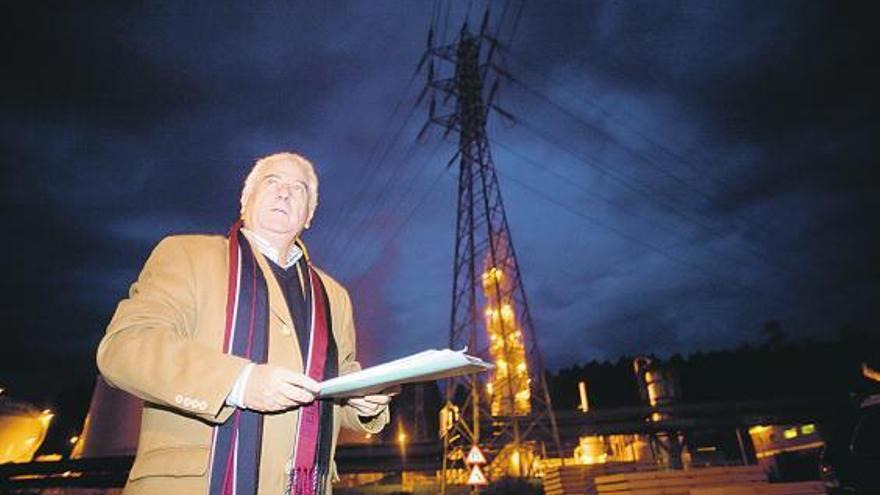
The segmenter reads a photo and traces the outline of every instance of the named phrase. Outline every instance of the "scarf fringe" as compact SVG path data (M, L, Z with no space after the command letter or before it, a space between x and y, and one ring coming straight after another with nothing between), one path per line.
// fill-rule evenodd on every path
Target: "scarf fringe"
M291 476L291 486L290 495L320 495L324 493L324 489L326 477L318 474L320 470L315 467L309 468L297 468L292 471Z

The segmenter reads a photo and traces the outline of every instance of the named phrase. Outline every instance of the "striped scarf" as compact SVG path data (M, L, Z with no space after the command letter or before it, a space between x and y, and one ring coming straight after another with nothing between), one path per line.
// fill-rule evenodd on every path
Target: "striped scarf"
M267 363L269 344L269 311L267 282L250 245L240 231L241 221L234 224L229 233L229 269L224 352L246 358L258 364ZM263 423L263 414L237 408L228 421L214 428L211 453L209 495L256 495L258 491ZM294 495L319 495L324 493L329 472L333 417L332 403L318 400L299 409L296 437L292 441L291 472L287 491ZM309 342L300 342L300 346L308 344L308 356L305 368L307 375L319 382L338 374L337 350L333 337L326 291L321 280L304 255L300 260L307 311L305 321L310 324Z

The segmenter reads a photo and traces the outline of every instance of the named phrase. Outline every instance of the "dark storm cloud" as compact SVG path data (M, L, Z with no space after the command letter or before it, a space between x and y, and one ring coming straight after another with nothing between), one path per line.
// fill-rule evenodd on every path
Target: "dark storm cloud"
M669 340L682 349L733 344L732 334L747 335L769 316L777 313L800 335L828 331L844 319L871 319L865 292L876 295L876 265L869 254L877 240L876 220L867 212L876 207L876 176L871 166L877 123L869 114L878 101L868 89L876 85L877 69L866 63L867 47L877 43L875 31L868 26L870 15L847 6L815 4L722 4L592 3L576 6L555 4L529 10L510 65L532 84L564 104L569 113L599 124L608 136L582 125L558 111L545 117L519 110L532 123L563 142L567 133L584 139L568 148L650 188L645 195L623 187L596 171L594 195L611 195L604 207L584 202L584 210L619 230L657 246L674 246L673 255L708 269L695 273L715 285L736 283L716 317L726 319L727 332L710 332L700 341L678 338L700 327L694 323L718 297L702 286L661 297L665 305L682 309L670 316L654 308L658 326L671 320ZM671 280L679 286L695 271L665 259L657 270L644 265L658 254L585 222L580 223L591 233L568 236L585 256L563 255L566 267L606 266L608 258L633 266L634 277L608 276L622 281L613 297L634 299L639 287L650 287L654 280ZM554 308L552 298L543 308L551 326L591 314L586 310ZM594 302L594 312L611 320L623 310L599 302L602 295L583 286L571 290ZM588 318L582 328L610 339L612 333ZM642 217L637 220L607 209L608 204L624 205ZM557 183L555 192L575 203L574 194ZM645 352L633 338L628 352ZM669 230L681 230L681 240L669 239ZM561 31L564 17L579 19ZM587 167L568 156L571 167ZM574 268L575 273L590 273L587 268ZM570 166L556 166L570 175ZM644 227L645 216L656 221ZM559 265L547 260L543 268ZM530 44L524 39L549 41Z
M512 128L493 117L489 131L511 228L546 362L551 367L635 353L673 353L759 342L764 321L777 317L794 337L827 333L847 322L875 323L873 303L878 295L876 145L878 72L871 53L878 40L872 13L838 3L728 2L529 2L502 63L519 80L559 106L514 83L504 82L498 102L520 119ZM425 44L432 5L390 1L322 4L139 3L15 7L2 35L9 52L0 94L3 162L2 208L9 237L2 254L12 265L2 283L11 343L48 354L65 348L87 362L112 310L157 240L173 232L223 232L237 214L240 183L254 158L281 149L299 149L316 162L322 178L320 209L306 238L319 264L350 287L362 329L363 353L371 362L447 343L457 167L442 175L456 139L434 148L441 132L435 127L427 144L412 144L427 115L424 107L410 112L425 75L410 80ZM446 33L450 40L469 9L464 2L453 4ZM510 4L500 35L508 43L518 4ZM56 335L53 347L33 335ZM470 11L472 27L483 8Z
M69 118L109 125L119 129L149 127L157 116L172 110L180 112L197 104L200 94L185 73L169 71L140 56L128 41L132 30L140 20L133 8L116 4L77 6L66 4L56 6L36 5L14 9L7 21L4 32L10 54L2 97L5 104L27 115L56 118Z
M81 9L17 10L5 34L14 48L3 90L4 208L8 213L7 230L21 245L7 252L18 261L4 280L4 292L19 299L10 308L17 316L8 350L35 343L35 334L63 332L64 348L75 347L86 359L118 300L154 244L164 235L180 232L222 232L236 215L240 180L256 156L312 142L304 151L317 160L324 179L344 178L354 163L362 163L365 147L378 139L377 130L393 104L395 75L380 74L357 48L358 38L372 34L383 52L393 51L393 40L377 38L393 30L394 18L376 16L363 22L334 8L329 11L284 8L265 10L209 4L181 6L160 5L96 6ZM339 91L348 91L353 81L366 100L350 110L338 103ZM328 188L321 201L331 205L341 195ZM400 60L411 71L418 48ZM54 273L54 283L39 279L35 273ZM25 315L41 314L38 321L24 323ZM42 304L64 299L48 312ZM334 218L333 210L323 209L320 216ZM388 15L403 8L392 6Z

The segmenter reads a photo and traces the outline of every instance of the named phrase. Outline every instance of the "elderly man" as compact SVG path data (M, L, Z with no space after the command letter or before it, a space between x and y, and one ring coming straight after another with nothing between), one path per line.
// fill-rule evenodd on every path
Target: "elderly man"
M312 265L298 236L313 218L317 202L318 181L311 162L294 153L279 153L258 160L246 180L241 195L241 220L232 227L228 237L193 235L167 237L159 243L147 261L128 298L120 302L96 353L99 369L108 382L143 399L145 403L137 455L124 494L301 494L328 493L336 471L333 457L340 425L367 433L378 433L388 421L388 395L374 395L338 403L316 399L321 380L360 369L355 357L355 334L350 299L344 287Z

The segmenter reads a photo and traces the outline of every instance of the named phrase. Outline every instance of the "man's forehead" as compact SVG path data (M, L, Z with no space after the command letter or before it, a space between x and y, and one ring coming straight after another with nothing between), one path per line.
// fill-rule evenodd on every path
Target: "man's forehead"
M284 158L278 158L267 162L260 172L260 177L264 178L271 175L278 175L287 177L294 176L301 178L305 178L305 166L302 164L290 159Z

